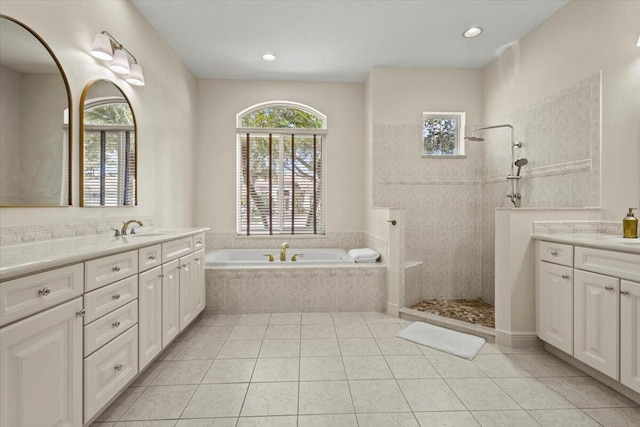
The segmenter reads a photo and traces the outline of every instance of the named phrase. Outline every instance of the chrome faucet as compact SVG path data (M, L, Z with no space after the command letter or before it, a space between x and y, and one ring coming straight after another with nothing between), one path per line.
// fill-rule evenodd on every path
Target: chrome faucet
M123 223L123 225L121 229L121 235L127 235L127 230L128 226L132 223L136 223L140 226L143 226L143 223L139 220L138 220L132 219L134 220L130 220ZM134 229L131 234L135 234L135 229Z
M280 257L280 261L284 262L285 260L286 262L286 251L289 247L289 244L286 242L281 245Z

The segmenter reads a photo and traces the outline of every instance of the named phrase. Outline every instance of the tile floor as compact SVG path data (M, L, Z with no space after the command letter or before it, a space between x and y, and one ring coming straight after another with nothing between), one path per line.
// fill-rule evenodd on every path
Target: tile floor
M288 314L215 315L201 318L178 338L92 426L99 427L332 427L519 426L640 426L640 409L634 403L543 351L513 351L486 344L472 362L393 337L407 322L378 313L305 313Z

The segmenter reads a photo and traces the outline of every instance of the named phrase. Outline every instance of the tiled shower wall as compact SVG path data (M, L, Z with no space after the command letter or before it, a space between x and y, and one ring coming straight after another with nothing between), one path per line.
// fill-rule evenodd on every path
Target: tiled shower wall
M492 305L494 301L494 208L510 207L509 186L506 178L510 170L510 133L508 128L484 131L485 142L467 142L467 158L436 159L420 157L421 127L419 123L415 125L373 125L373 206L378 207L404 208L406 219L406 261L424 262L417 287L422 290L422 298L460 298L481 297ZM488 125L507 123L514 125L516 141L524 142L518 156L528 158L529 164L522 169L521 190L523 207L594 207L599 205L600 159L600 73L582 80L554 95L492 120ZM465 134L470 134L471 125Z
M509 123L514 126L515 140L523 142L523 146L516 155L527 158L529 162L522 170L520 185L523 208L597 207L600 203L600 72L578 82L553 95L492 121L496 123ZM509 191L509 185L505 178L509 171L510 157L510 134L507 129L485 131L485 148L483 152L483 174L481 220L482 246L482 283L481 298L488 302L494 303L494 257L495 235L494 208L499 207L511 207L511 202L506 196Z
M373 129L373 205L405 209L405 261L423 261L422 274L414 284L416 288L424 290L423 297L440 298L475 297L480 296L480 187L482 148L478 142L467 143L467 158L437 159L421 157L421 123L414 125L375 125Z

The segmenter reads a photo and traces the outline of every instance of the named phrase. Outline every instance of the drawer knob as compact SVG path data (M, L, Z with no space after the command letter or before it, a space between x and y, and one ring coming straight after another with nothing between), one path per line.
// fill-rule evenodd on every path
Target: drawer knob
M84 317L84 316L86 312L86 310L84 309L82 309L76 312L76 314L77 317Z
M120 294L117 293L113 295L112 298L114 300L118 300L120 298Z
M122 370L123 366L123 364L119 364L115 365L114 369L117 371L118 371Z
M117 265L113 267L112 271L117 273L118 272L120 271L120 267Z
M112 325L115 329L116 328L120 326L120 321L116 320L116 321L112 323Z
M620 293L622 293L620 294L627 296L625 295L629 295L629 291L623 290L622 289Z
M51 289L49 287L45 287L41 289L40 289L38 293L42 296L47 296L51 293Z
M188 265L184 264L180 266L183 268L187 268L187 266Z
M152 261L154 261L156 258L156 256L152 254L153 255L149 255L148 259Z
M605 290L609 291L613 291L613 287L611 286L605 286Z
M569 279L570 276L565 274L566 275L562 275L562 278L565 279Z
M555 250L551 250L553 251L550 251L550 254L553 256L557 256L558 254L559 253Z

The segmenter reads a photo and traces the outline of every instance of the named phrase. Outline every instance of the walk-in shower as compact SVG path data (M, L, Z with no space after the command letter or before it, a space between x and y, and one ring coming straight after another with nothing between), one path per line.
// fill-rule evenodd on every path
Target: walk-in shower
M518 188L518 182L520 178L520 173L522 166L528 165L528 160L525 158L516 158L516 154L515 150L522 147L522 142L516 142L514 138L514 129L512 125L508 124L502 124L500 125L482 127L476 127L471 136L465 138L465 140L472 141L484 141L484 138L475 135L476 131L486 130L500 128L510 128L511 134L511 160L510 173L507 177L507 179L510 183L510 193L506 195L517 209L521 204L521 195ZM517 168L517 172L513 171L516 166Z

